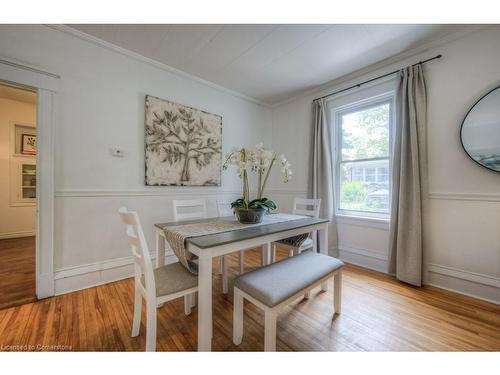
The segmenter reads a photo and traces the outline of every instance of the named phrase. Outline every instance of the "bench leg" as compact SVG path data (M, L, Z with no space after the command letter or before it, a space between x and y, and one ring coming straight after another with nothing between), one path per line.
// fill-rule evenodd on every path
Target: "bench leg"
M276 352L276 325L277 315L275 311L271 310L265 310L265 339L264 350L267 352Z
M244 310L243 312L244 305L243 296L239 292L238 288L234 288L234 298L233 305L234 303L233 312L233 344L237 345L241 344L243 335L243 318Z
M334 277L334 309L335 313L340 314L341 312L341 303L342 283L342 271L339 271Z

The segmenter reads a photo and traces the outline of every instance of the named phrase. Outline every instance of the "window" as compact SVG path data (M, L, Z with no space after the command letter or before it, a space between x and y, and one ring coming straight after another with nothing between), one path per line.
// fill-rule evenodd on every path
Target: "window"
M332 109L332 118L337 142L334 148L335 152L336 198L336 212L341 215L374 217L387 219L389 215L390 203L390 137L393 120L393 95L385 95Z

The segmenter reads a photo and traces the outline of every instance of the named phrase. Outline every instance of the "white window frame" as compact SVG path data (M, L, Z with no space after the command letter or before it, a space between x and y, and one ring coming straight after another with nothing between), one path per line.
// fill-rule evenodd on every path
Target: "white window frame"
M333 165L335 180L334 186L335 192L335 212L336 216L374 219L388 221L390 218L390 213L391 209L390 205L392 194L391 188L392 182L391 176L392 166L392 156L393 134L395 119L395 92L392 90L382 94L359 100L331 109L331 116L333 155ZM341 165L345 163L349 163L349 161L342 161L341 153L342 149L341 116L350 113L386 103L389 103L390 107L389 130L389 153L388 158L380 158L358 159L357 161L366 160L364 161L375 160L389 160L389 207L387 213L372 211L356 210L340 209L340 177Z

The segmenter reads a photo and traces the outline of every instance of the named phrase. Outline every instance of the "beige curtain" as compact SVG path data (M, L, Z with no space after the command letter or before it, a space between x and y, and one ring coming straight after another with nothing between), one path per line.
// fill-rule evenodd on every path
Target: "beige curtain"
M393 145L392 188L392 199L391 208L389 272L395 275L400 280L416 286L422 286L423 240L423 206L426 198L427 180L426 123L427 110L426 105L426 87L421 64L401 69L396 108L396 122Z
M313 102L312 140L311 155L311 164L308 191L308 196L314 199L322 198L321 204L320 217L330 219L329 232L329 250L337 252L337 231L334 212L334 192L333 157L331 149L331 141L332 141L326 116L325 102L322 98Z

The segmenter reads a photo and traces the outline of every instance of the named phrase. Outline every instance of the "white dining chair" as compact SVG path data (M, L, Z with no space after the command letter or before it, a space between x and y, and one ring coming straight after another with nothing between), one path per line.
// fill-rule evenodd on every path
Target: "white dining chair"
M295 244L289 239L280 240L272 243L272 262L274 262L276 258L276 247L278 246L287 249L289 252L289 256L300 254L303 251L312 248L315 252L317 247L316 244L317 239L316 230L310 236L298 245ZM317 218L319 217L321 203L321 199L314 199L294 198L293 209L293 214L307 216Z
M231 202L223 200L217 200L217 211L219 217L227 217L234 216L233 210L231 206ZM239 259L239 274L244 274L244 249L238 253ZM221 273L227 275L227 263L224 255L221 260ZM227 289L227 277L226 279L226 291Z
M177 298L184 297L185 314L189 315L191 311L192 301L198 289L198 277L192 274L179 262L166 265L153 269L148 246L144 234L137 212L129 210L125 207L121 207L118 212L126 227L126 233L132 250L134 265L134 308L132 330L131 337L139 336L142 307L142 299L146 299L146 351L155 351L156 347L157 314L157 308L169 301Z
M174 221L194 220L207 218L207 212L206 201L201 199L202 200L173 200L173 205Z
M207 218L207 213L206 200L200 199L202 200L173 200L174 221L194 220ZM221 256L220 259L222 279L222 289L224 294L228 294L228 282L226 261L225 260L225 256Z

